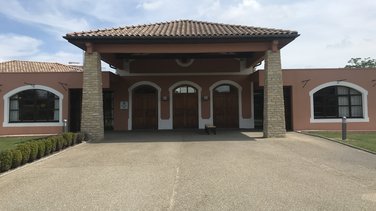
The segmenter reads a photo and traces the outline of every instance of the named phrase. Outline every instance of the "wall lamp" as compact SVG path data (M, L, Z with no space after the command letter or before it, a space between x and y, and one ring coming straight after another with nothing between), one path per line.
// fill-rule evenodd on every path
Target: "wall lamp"
M167 96L162 96L161 100L164 101L168 101L169 99L169 97Z

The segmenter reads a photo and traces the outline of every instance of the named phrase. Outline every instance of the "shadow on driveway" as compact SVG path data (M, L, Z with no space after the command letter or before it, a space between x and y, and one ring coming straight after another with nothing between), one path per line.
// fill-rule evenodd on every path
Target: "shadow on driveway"
M218 130L216 135L212 134L208 135L204 130L181 130L159 131L143 130L120 132L106 132L104 140L100 141L94 141L89 143L113 143L146 142L195 142L218 141L256 141L257 138L262 138L263 133L259 131L227 129L222 129Z

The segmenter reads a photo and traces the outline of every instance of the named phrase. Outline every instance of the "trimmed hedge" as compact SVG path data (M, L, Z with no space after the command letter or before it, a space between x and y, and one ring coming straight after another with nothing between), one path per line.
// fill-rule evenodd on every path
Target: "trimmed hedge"
M29 162L34 162L32 161L36 160L38 153L38 144L35 142L30 142L28 143L29 145L31 150L30 155Z
M38 146L38 151L37 158L39 159L45 156L46 150L46 142L48 142L44 139L41 140L36 142Z
M52 142L50 138L46 138L48 139L44 139L45 147L45 155L47 155L52 154L50 153L54 151L52 151L53 149Z
M67 132L69 133L64 133L63 136L64 140L65 139L67 147L68 146L72 146L74 142L74 133Z
M65 143L65 139L64 138L60 136L57 136L53 138L56 140L56 151L61 151L59 150L63 149Z
M9 150L12 152L12 168L16 168L21 165L22 158L22 154L20 150L16 149Z
M55 137L50 137L49 139L51 143L51 153L55 152L57 149L56 144L57 146L57 139L53 138Z
M0 152L0 172L3 172L9 170L12 166L12 152L9 150L4 151Z
M84 132L79 132L81 133L77 133L76 136L76 142L79 143L83 142L84 141L89 141L89 136L88 134Z
M37 139L36 139L21 143L14 149L2 151L0 153L0 172L7 171L12 168L15 168L28 162L32 162L37 159L39 159L62 149L88 140L87 137L88 137L86 133L63 133L65 134L58 135Z
M21 165L22 165L28 162L30 157L31 150L30 146L26 143L25 144L21 144L17 146L17 149L21 152L22 156Z

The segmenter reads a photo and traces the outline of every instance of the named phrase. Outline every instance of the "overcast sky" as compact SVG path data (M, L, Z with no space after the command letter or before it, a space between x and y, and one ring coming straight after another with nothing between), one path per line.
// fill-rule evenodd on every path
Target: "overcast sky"
M297 39L282 49L282 68L344 67L351 57L369 57L376 58L376 0L370 0L262 0L102 0L39 0L35 1L23 0L0 0L0 61L17 60L51 61L64 63L73 62L82 62L82 51L62 38L68 32L151 23L174 20L186 19L264 27L278 28L298 31L300 35Z

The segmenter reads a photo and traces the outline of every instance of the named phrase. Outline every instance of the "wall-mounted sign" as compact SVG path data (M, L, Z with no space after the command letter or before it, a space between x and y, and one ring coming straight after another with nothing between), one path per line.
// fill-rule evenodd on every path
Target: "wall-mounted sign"
M125 110L128 109L128 101L120 101L120 108L121 110Z

